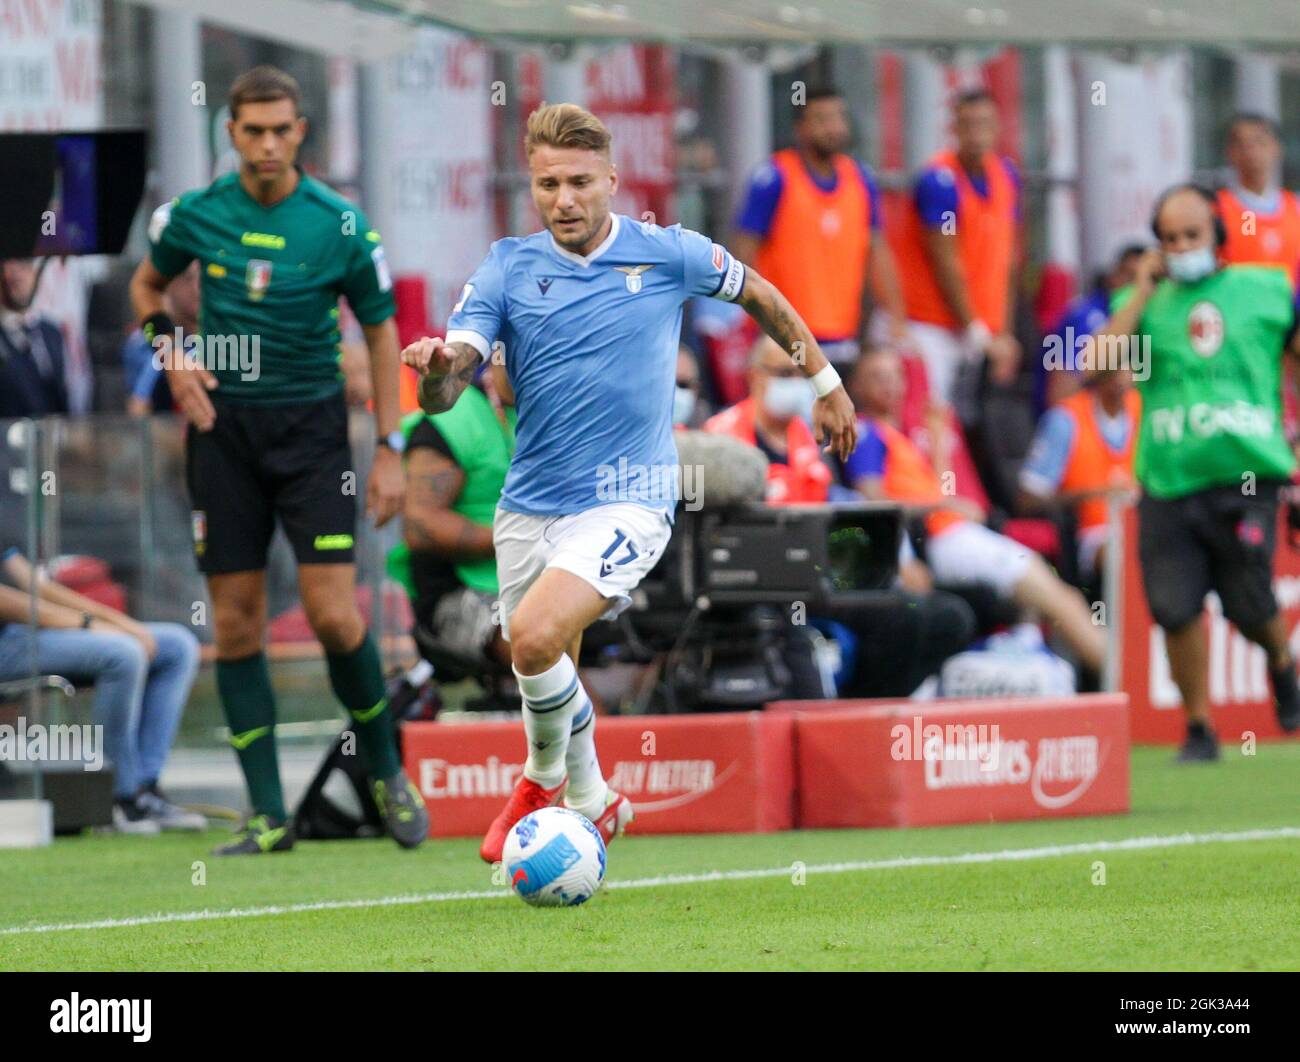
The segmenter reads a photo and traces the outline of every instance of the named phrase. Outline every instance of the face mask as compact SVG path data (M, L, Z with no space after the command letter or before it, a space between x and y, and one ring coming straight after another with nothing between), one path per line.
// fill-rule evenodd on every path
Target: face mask
M684 425L690 420L695 408L696 396L692 389L677 386L674 391L673 406L673 425Z
M1166 262L1169 275L1174 280L1180 283L1194 283L1207 277L1215 271L1217 264L1214 248L1208 246L1180 253L1166 253Z
M815 399L813 390L805 378L777 378L768 381L764 399L764 407L773 417L784 418L799 416L811 424Z

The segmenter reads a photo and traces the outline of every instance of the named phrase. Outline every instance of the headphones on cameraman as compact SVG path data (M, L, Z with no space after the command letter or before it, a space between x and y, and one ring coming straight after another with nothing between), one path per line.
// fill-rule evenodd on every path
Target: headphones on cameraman
M1222 248L1227 241L1227 230L1220 211L1216 193L1204 185L1193 182L1187 182L1170 187L1160 195L1152 211L1150 222L1150 228L1157 241L1161 240L1158 224L1159 215L1168 199L1177 192L1190 191L1202 197L1210 207L1213 220L1216 248Z

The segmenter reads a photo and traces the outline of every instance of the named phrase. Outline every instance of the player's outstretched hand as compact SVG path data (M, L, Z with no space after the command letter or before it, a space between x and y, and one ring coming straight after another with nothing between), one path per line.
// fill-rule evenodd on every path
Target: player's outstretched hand
M196 366L171 368L166 369L167 379L174 403L187 419L201 432L210 431L215 423L216 413L208 393L219 386L214 374L205 369Z
M816 399L813 409L813 426L816 440L825 450L834 452L842 461L846 461L856 447L858 431L854 406L842 385L826 396Z
M422 376L444 377L453 369L454 351L441 337L425 337L405 347L401 354L402 362L413 368Z

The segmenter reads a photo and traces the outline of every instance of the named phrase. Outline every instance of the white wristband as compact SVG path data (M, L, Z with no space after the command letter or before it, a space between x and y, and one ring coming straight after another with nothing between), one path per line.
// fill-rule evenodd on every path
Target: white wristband
M825 397L841 385L841 379L834 366L829 363L809 379L818 398Z

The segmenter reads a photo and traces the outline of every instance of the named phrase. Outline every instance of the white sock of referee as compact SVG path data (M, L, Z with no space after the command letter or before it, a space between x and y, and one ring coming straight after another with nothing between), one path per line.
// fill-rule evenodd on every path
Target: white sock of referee
M514 670L523 703L523 717L528 743L528 753L523 775L547 789L557 787L566 776L566 755L571 727L584 706L591 706L578 678L575 665L565 653L553 666L538 675L526 675Z

